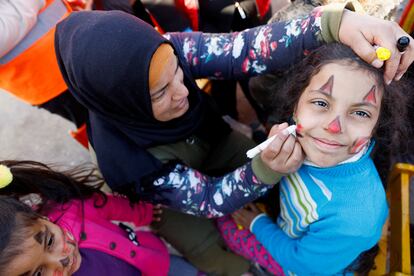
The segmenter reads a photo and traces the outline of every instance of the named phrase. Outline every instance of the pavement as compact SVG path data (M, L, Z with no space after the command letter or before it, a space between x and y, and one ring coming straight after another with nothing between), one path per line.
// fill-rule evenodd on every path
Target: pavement
M51 164L61 165L65 167L70 167L91 161L88 151L79 144L69 135L69 131L76 129L75 125L64 119L45 110L33 107L18 100L0 88L0 160L8 159L33 160Z

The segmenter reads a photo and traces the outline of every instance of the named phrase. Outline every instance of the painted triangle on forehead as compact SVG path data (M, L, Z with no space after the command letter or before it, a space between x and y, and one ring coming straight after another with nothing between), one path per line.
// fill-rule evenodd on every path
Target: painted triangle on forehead
M364 96L363 101L366 102L376 105L377 104L376 95L376 85L373 85L369 92Z
M328 81L318 90L329 95L333 94L332 93L334 77L335 76L331 75L328 80Z

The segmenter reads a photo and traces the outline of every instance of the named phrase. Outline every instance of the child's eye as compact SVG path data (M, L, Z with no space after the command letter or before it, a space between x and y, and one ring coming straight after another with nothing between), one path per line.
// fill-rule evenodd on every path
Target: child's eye
M33 275L34 276L42 276L42 270L44 269L40 268L38 270L37 269Z
M323 107L324 107L324 108L328 106L328 105L325 101L317 100L315 101L312 102L312 103L318 106Z
M358 116L368 118L372 117L366 112L362 111L355 111L355 114Z
M47 248L50 249L53 247L55 239L54 235L53 234L51 235L50 236L47 242Z

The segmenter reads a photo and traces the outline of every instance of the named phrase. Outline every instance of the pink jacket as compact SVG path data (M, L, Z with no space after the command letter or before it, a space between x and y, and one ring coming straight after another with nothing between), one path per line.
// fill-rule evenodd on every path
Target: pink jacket
M77 240L80 248L86 248L98 250L118 258L134 266L144 275L159 276L163 276L168 274L169 266L169 255L166 247L162 241L150 232L144 231L137 231L137 238L140 244L139 246L134 245L127 237L127 233L118 226L112 223L111 220L127 222L132 222L136 226L150 225L153 214L152 209L152 205L144 203L136 204L132 207L127 199L122 197L108 195L108 202L101 208L94 207L95 201L98 197L91 198L84 202L84 231L87 235L85 240L80 239L82 227L82 210L80 201L76 200L54 209L48 216L50 220L66 230L71 232ZM99 199L98 204L102 201Z

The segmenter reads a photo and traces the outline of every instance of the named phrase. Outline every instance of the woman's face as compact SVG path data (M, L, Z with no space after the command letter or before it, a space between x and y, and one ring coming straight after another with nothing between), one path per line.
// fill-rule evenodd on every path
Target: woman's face
M179 67L178 60L174 53L173 48L167 44L162 44L156 51L151 59L149 75L149 85L152 108L154 118L163 122L172 120L181 116L189 109L188 90L184 84L183 79L184 77L182 69Z
M20 247L22 254L15 258L11 263L7 269L7 275L42 276L62 276L71 275L80 268L81 256L79 252L77 244L72 234L64 230L55 224L43 219L39 219L37 224L33 226L25 242Z
M366 72L351 66L335 64L328 64L322 67L321 71L312 78L309 85L302 94L296 107L295 114L297 125L298 139L308 159L317 165L323 167L333 166L349 158L363 149L367 144L372 136L374 128L378 120L381 105L382 93L378 88L373 77L368 76Z

